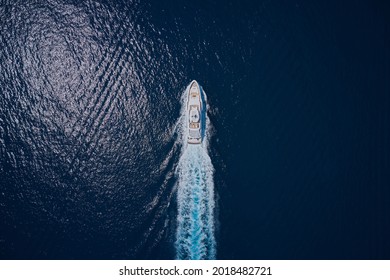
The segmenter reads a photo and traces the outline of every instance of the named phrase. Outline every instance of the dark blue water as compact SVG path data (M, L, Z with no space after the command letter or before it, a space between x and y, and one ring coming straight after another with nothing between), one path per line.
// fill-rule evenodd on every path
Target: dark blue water
M382 1L270 1L172 1L168 4L161 1L50 1L0 1L0 257L4 259L172 259L176 257L177 199L177 178L175 172L181 157L181 143L175 129L180 115L182 93L191 80L196 79L207 93L208 117L212 126L208 152L214 167L216 258L224 259L390 259L390 253L390 115L390 43L389 6Z

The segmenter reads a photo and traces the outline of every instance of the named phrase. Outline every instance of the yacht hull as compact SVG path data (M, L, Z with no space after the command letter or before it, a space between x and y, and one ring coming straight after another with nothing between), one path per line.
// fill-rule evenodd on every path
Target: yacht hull
M198 145L202 143L202 126L203 128L201 115L203 108L203 104L201 96L201 90L199 84L195 80L191 82L189 89L187 104L187 115L188 123L187 121L188 139L187 138L188 144Z

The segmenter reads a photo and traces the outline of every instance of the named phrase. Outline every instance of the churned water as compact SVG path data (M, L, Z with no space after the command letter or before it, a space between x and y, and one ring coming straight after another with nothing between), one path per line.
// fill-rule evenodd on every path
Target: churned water
M206 106L207 98L201 87L200 89L204 106L201 115L201 124L206 124L202 131L203 137L202 144L196 145L187 145L188 131L187 127L188 121L188 114L186 107L189 91L189 86L182 94L182 105L181 116L178 123L178 140L181 141L181 153L176 172L178 181L177 188L178 211L177 216L176 244L176 258L181 259L216 259L215 224L215 213L214 179L213 177L214 169L208 151L208 144L211 131L209 128L211 124L206 112Z

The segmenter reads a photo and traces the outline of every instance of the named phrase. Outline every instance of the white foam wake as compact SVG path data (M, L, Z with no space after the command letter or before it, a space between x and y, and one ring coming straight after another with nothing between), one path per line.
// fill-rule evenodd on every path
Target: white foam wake
M205 111L204 115L206 123L205 135L201 145L188 145L186 124L188 120L186 116L186 103L188 95L188 86L182 96L182 106L181 117L178 124L179 132L179 138L182 144L181 156L176 170L176 174L178 179L177 193L178 209L176 239L176 259L215 259L216 255L216 243L214 233L214 210L215 206L214 189L214 182L213 178L214 170L211 160L208 154L208 140L210 123ZM203 97L206 101L206 96L203 91Z

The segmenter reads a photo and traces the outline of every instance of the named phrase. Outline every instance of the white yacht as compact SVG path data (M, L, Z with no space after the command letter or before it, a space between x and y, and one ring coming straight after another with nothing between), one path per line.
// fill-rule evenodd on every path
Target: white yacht
M202 133L201 131L202 127L202 123L201 113L203 109L202 99L201 96L201 92L199 84L195 80L190 83L187 105L188 127L188 144L201 144L202 140Z

